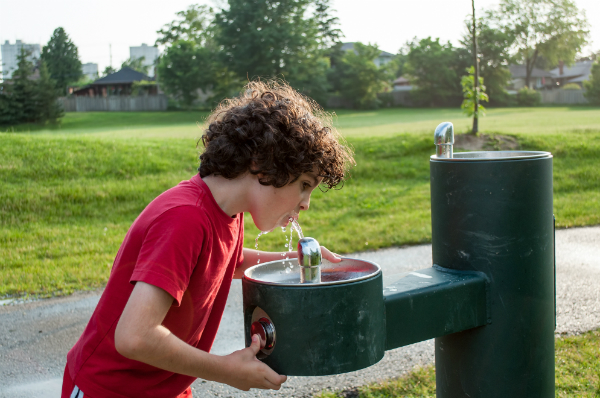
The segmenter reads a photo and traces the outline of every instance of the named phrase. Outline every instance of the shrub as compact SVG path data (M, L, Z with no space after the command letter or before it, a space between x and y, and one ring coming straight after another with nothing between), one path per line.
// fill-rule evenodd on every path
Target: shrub
M568 83L561 88L564 90L579 90L582 88L576 83Z
M591 73L588 81L584 81L584 86L586 90L584 95L588 100L591 104L600 105L600 62L595 62L592 67Z
M541 101L541 94L535 90L525 87L518 91L517 96L517 104L520 106L524 106L528 107L540 105Z

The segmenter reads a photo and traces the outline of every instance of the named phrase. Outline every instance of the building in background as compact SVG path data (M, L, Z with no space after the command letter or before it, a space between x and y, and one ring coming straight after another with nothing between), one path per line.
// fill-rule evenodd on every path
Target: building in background
M550 71L554 76L557 86L560 87L570 83L574 83L582 87L584 81L589 80L593 63L593 60L583 60L575 62L572 66L565 66L563 61L560 61L558 67Z
M98 64L94 63L85 63L87 64L82 64L82 72L85 77L89 79L94 80L98 78Z
M127 66L116 72L108 75L82 87L69 87L69 93L77 96L92 97L126 96L137 95L155 95L159 94L158 89L153 78L132 69ZM142 93L134 93L134 83L143 81L148 82L145 86L141 88Z
M155 69L156 61L159 56L159 51L157 47L153 46L149 46L143 42L141 46L134 47L130 47L130 58L135 59L144 58L143 65L145 66L149 66L148 75L152 78L155 74Z
M374 60L375 66L379 67L388 63L392 61L394 57L394 54L385 51L381 51L380 55ZM342 43L341 50L343 51L354 50L354 42L349 42L345 43Z
M1 45L1 52L2 60L1 58L2 70L2 79L11 79L13 71L17 69L17 57L20 53L22 49L24 49L31 52L28 59L33 62L39 59L41 54L41 48L39 44L25 44L20 40L16 40L15 44L10 44L7 39L4 44Z
M530 87L536 90L551 89L555 86L554 77L552 72L533 67L530 78ZM516 94L517 91L525 87L526 75L526 65L509 65L509 70L511 74L511 82L507 88L508 94Z

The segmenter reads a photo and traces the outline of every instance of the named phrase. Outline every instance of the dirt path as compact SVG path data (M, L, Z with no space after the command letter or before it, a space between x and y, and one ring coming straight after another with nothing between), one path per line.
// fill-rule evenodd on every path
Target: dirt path
M46 398L59 397L66 353L77 340L92 313L102 291L75 294L67 297L22 304L5 305L0 307L0 397L11 398ZM600 226L557 231L557 333L577 333L600 327ZM383 360L376 365L360 371L328 377L290 377L280 392L253 391L242 392L220 384L198 380L193 386L196 397L308 397L324 388L345 389L380 379L397 376L417 366L433 362L433 341L431 340L387 352ZM424 245L406 248L395 248L356 254L352 256L371 260L381 265L384 272L384 282L394 280L394 275L431 266L431 245ZM213 352L222 355L243 347L243 331L241 285L240 281L234 281Z

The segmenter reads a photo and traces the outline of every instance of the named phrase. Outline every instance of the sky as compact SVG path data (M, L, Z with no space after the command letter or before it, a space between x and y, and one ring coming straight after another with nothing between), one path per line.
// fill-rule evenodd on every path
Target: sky
M79 49L80 61L98 63L100 72L112 62L112 67L117 67L129 57L129 47L144 44L153 45L157 37L156 31L176 18L175 13L185 9L192 3L215 5L218 0L147 0L143 1L123 0L0 0L0 44L8 40L12 44L18 39L26 43L46 44L55 28L62 26ZM408 41L414 37L423 38L429 36L457 44L464 32L464 20L471 12L471 0L333 0L333 8L340 20L340 27L345 35L344 41L357 41L376 44L383 50L395 53ZM600 0L575 0L577 7L585 10L591 26L591 45L584 50L584 55L600 50ZM476 15L482 9L488 9L497 5L499 0L476 0Z

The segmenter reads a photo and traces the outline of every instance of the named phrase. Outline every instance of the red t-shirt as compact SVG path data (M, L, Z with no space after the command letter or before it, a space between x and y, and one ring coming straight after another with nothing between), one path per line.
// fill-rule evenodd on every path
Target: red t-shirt
M185 392L195 378L170 372L136 361L125 358L116 351L114 341L115 328L136 282L141 281L161 288L173 296L174 301L162 324L179 338L198 349L210 351L223 313L235 269L243 260L243 213L231 218L219 207L205 183L197 175L160 195L146 207L130 228L117 254L107 286L83 334L67 356L67 367L72 380L88 396L97 398L154 397L161 398L176 397Z

